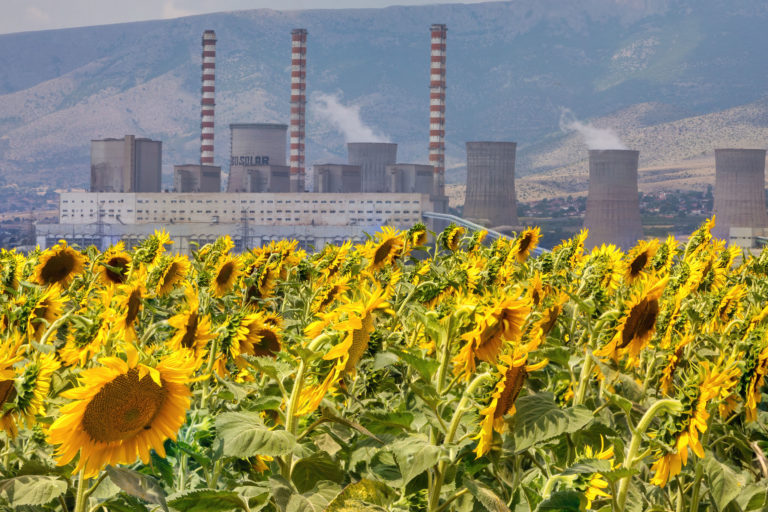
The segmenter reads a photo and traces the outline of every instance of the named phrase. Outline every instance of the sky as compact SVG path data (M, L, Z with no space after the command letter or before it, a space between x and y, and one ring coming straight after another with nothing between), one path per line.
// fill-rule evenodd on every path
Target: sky
M379 8L391 5L416 5L446 3L476 3L484 0L212 0L0 0L0 34L137 21L173 18L205 13L262 8L285 10L323 8Z

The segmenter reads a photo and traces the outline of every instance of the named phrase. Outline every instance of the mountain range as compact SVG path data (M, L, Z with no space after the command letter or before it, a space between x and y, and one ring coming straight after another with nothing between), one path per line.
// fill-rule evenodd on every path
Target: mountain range
M205 28L217 31L216 105L216 161L228 172L230 122L288 122L291 28L308 29L308 163L346 160L345 135L315 106L322 95L333 95L375 132L398 144L400 162L427 162L429 27L434 22L448 25L447 182L461 184L465 178L465 140L510 140L518 142L517 164L518 194L524 200L586 191L586 145L577 133L560 130L564 108L595 126L613 130L628 147L641 150L641 188L700 188L713 181L714 147L766 147L768 139L768 30L768 4L759 0L514 0L505 2L334 10L279 11L259 9L135 23L0 35L0 183L19 185L22 191L34 187L87 188L90 174L90 140L131 134L163 140L164 183L169 184L173 164L196 162L199 157L200 36Z

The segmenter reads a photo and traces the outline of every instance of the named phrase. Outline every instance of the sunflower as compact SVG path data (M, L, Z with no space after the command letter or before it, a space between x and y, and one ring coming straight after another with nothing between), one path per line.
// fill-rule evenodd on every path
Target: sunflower
M650 267L658 276L662 276L666 275L673 264L674 258L678 251L678 241L670 234L665 241L661 244L651 262Z
M147 291L144 285L145 279L145 274L142 270L130 283L117 286L118 289L115 295L115 309L111 313L112 320L117 330L118 336L127 341L135 341L136 337L136 332L135 323L143 305L143 300L147 295Z
M16 333L14 333L0 343L0 415L8 408L12 407L12 403L15 399L17 394L15 383L17 372L14 366L24 359L24 349L22 346L23 337ZM15 423L0 421L0 426L10 435L15 436Z
M39 354L36 360L30 362L20 369L15 384L3 387L9 381L0 381L0 424L12 439L17 435L18 422L22 421L29 428L33 425L36 416L45 414L45 399L49 393L52 376L60 366L54 354Z
M748 361L751 367L742 378L742 385L746 396L745 401L745 415L748 422L756 421L757 417L757 406L761 400L762 394L761 390L768 374L768 343L763 342L762 346L758 345L751 350L752 354Z
M120 242L108 250L98 264L100 268L99 273L99 279L107 286L121 284L125 283L130 267L132 259L130 255L124 251L124 247L123 242Z
M191 286L186 286L185 291L187 306L185 310L168 319L168 324L176 330L168 343L171 348L176 351L190 350L197 361L202 357L209 341L215 337L211 332L211 323L209 317L200 314L197 295Z
M556 271L570 270L583 258L584 244L588 234L588 230L581 230L579 233L570 239L565 241L553 248L551 253Z
M8 251L4 249L0 249L0 294L15 291L19 286L25 261L24 255L18 253L14 250Z
M667 364L663 370L660 382L660 390L663 394L668 395L672 389L672 386L675 372L679 364L682 359L684 347L692 341L693 337L692 333L688 332L680 341L675 348L675 351L668 356L667 360Z
M253 316L249 317L248 321L243 324L249 331L241 343L240 350L242 354L250 355L256 357L265 356L274 358L281 349L281 342L282 334L280 328L280 318L273 314L265 314L260 312ZM242 360L238 359L235 364L242 365Z
M412 247L421 247L426 245L428 240L428 235L426 227L423 223L417 223L410 228L407 234L407 238L409 243Z
M622 269L621 264L623 253L619 248L612 244L606 245L604 244L599 247L595 247L585 261L581 277L582 283L581 287L587 292L587 295L602 292L609 294L615 291L620 281Z
M50 325L61 316L66 299L61 296L62 291L57 283L52 286L47 288L40 297L36 299L28 317L26 333L38 341Z
M445 249L455 252L459 247L462 238L466 232L465 228L451 224L441 233L442 244Z
M125 361L117 357L100 358L101 366L83 371L79 377L80 386L64 392L60 395L73 401L60 408L60 415L50 427L48 439L51 444L58 445L55 454L58 465L67 464L80 454L74 473L83 470L85 478L94 477L105 465L132 464L139 457L145 465L150 461L150 449L154 449L160 457L165 457L165 439L175 440L177 431L185 421L185 416L190 403L190 391L186 385L194 368L194 362L180 353L172 353L154 366L140 364L136 349L127 344Z
M539 271L536 271L533 276L528 283L528 290L527 295L532 305L536 308L543 300L545 295L543 282Z
M85 366L86 362L101 351L109 338L111 314L110 309L96 310L103 304L108 304L111 299L102 294L102 298L95 307L87 304L73 317L67 327L66 343L57 353L66 366Z
M221 297L225 295L234 285L241 272L241 265L237 257L223 256L220 260L214 272L214 277L211 282L211 286L214 296Z
M372 271L380 270L385 267L391 265L395 259L401 256L405 244L404 233L400 232L393 228L385 225L380 233L377 233L374 239L368 241L362 249L361 252L368 261L368 268Z
M713 331L721 328L725 328L730 321L740 312L742 299L746 296L747 290L743 284L736 284L725 292L717 303L714 311L711 323L711 328Z
M159 231L156 231L137 247L134 252L134 259L139 261L148 265L153 265L158 262L166 250L165 245L173 244L168 233L163 228Z
M651 267L651 264L659 248L659 242L657 238L649 241L639 241L637 245L630 250L625 261L624 281L628 284L632 284L640 278L647 269Z
M351 241L346 241L339 247L330 244L326 245L320 253L316 265L316 267L326 279L330 279L338 273L341 268L346 262L352 247Z
M66 241L62 240L52 248L47 249L39 256L38 263L35 267L33 279L39 284L44 285L59 284L62 288L66 288L75 277L83 272L87 259L85 255L67 246Z
M478 230L473 232L468 246L468 252L474 252L483 246L483 243L487 237L489 231L482 229L484 230Z
M324 286L316 293L312 303L311 310L316 313L323 311L335 301L340 298L349 290L349 286L350 276L344 276L331 280L328 284Z
M646 345L655 331L657 317L659 313L659 300L667 284L669 277L659 280L649 281L639 289L626 306L626 312L619 320L616 334L610 342L593 354L599 357L612 357L616 360L625 354L629 355L628 365L633 363L641 351Z
M157 267L159 272L155 292L157 296L163 296L167 294L179 283L186 277L190 269L190 264L188 259L177 254L175 257L166 257L162 258Z
M514 414L516 401L527 377L528 373L542 368L548 363L546 359L534 365L526 365L528 358L527 347L518 345L515 349L513 354L500 356L499 360L502 364L497 366L498 372L497 381L489 405L478 412L482 417L480 424L480 432L472 439L477 439L478 443L475 452L478 459L490 450L490 445L494 430L502 434L505 427L503 416Z
M525 261L538 244L541 237L541 233L540 228L536 227L534 228L528 227L522 231L514 241L512 248L511 255L520 263Z
M492 304L479 307L475 313L476 327L461 337L467 342L453 359L455 375L463 375L464 380L468 380L474 372L477 358L488 362L495 363L505 341L512 342L519 341L522 335L522 327L530 312L530 306L527 301L504 297Z

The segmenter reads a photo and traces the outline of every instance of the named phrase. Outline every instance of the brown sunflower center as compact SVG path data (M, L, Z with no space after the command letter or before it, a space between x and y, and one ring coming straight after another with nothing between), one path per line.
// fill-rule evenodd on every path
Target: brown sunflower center
M76 262L75 255L69 251L63 251L51 257L44 265L41 270L40 275L44 283L52 283L65 281L75 268Z
M508 413L514 404L522 388L528 372L525 370L525 366L515 367L513 366L508 368L505 377L505 386L498 400L496 408L494 412L494 418L499 418Z
M530 234L526 234L526 235L522 237L519 244L519 248L518 252L521 253L525 253L528 249L530 246L532 242L532 237Z
M198 323L199 321L197 312L191 312L188 317L187 322L185 327L185 331L184 335L181 340L181 345L185 348L192 348L194 345L197 332Z
M223 265L221 269L216 277L216 284L221 287L222 286L226 286L234 272L235 266L234 262L230 261Z
M382 243L379 247L374 253L373 264L378 265L384 262L388 257L392 251L394 243L394 239L389 239Z
M105 272L106 278L114 283L121 284L125 282L128 264L129 264L129 260L122 256L115 256L106 261Z
M659 311L658 300L652 300L644 299L632 308L624 328L622 335L622 342L618 348L623 348L630 344L633 339L646 339L652 332L655 327L656 321Z
M94 442L108 443L130 439L143 430L151 428L153 421L162 408L167 397L167 391L155 383L149 375L139 378L138 369L131 369L126 374L122 374L103 386L87 405L83 416L82 427Z
M276 333L269 329L259 329L257 333L260 338L259 342L254 347L254 356L275 356L276 353L280 351L280 344Z
M538 289L534 288L532 292L532 296L531 296L533 304L537 306L538 306L541 300L541 296Z
M141 303L141 293L139 289L133 289L128 299L127 304L127 309L125 321L125 325L131 325L138 315Z
M0 382L0 407L5 403L14 399L16 395L16 391L13 380L5 380Z
M631 262L630 267L630 275L634 276L638 275L645 267L648 261L648 256L646 252L644 252L639 255Z

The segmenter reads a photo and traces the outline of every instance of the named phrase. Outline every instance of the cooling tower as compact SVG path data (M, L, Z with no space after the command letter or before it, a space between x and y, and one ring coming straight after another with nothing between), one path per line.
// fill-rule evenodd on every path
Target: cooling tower
M589 150L589 187L584 227L590 231L585 244L588 249L604 244L614 244L623 249L627 249L635 245L643 236L639 207L638 178L638 164L639 152L631 150Z
M467 160L467 185L463 216L491 226L514 225L518 224L515 185L515 162L516 142L466 142Z
M714 198L714 213L716 217L716 223L712 232L715 237L728 240L731 227L758 228L768 227L768 216L766 212L765 191L765 165L766 151L758 149L715 149L716 166Z
M214 30L207 30L203 32L202 41L202 76L201 99L201 143L200 166L212 166L214 163L214 115L215 103L214 99L215 91L215 70L216 38Z
M230 124L231 137L230 170L227 192L241 192L246 191L245 177L249 169L266 165L273 165L286 166L286 159L287 125L281 124L259 123L249 123L245 124Z
M304 192L305 184L305 135L306 73L306 53L307 29L293 29L292 35L291 74L290 121L290 189L293 192Z
M347 144L348 150L348 160L350 165L358 165L361 167L362 181L362 192L373 192L377 193L386 192L388 188L386 172L386 166L396 164L397 147L397 143L351 142Z

